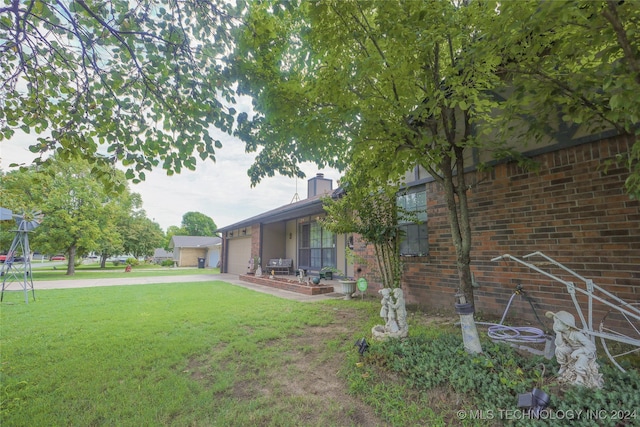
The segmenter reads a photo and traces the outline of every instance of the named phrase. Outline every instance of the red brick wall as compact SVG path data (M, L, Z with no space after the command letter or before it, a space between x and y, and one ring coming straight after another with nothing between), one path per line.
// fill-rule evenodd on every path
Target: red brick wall
M262 258L261 249L261 236L262 238L261 229L261 224L253 224L251 227L251 257L258 257ZM266 261L261 259L262 266ZM257 268L257 265L254 267Z
M544 311L565 309L577 315L564 285L512 262L491 262L492 258L506 253L519 257L538 250L629 302L640 302L640 203L630 200L623 187L628 170L611 168L606 175L601 166L603 161L627 150L633 143L633 137L618 137L559 150L535 157L541 168L536 172L527 172L514 165L498 165L491 172L469 174L467 182L478 182L469 194L473 236L472 269L476 283L475 295L476 311L488 317L501 317L516 286L521 283L525 292L534 302L539 316L546 322ZM458 282L454 254L442 191L437 183L427 183L429 255L425 257L405 257L403 284L408 303L439 311L452 312ZM516 295L509 311L509 317L535 322L533 311L525 298ZM358 265L369 280L372 291L380 289L369 266ZM372 254L362 245L355 244L358 254L372 261ZM606 311L597 303L594 311L595 327ZM576 286L585 289L584 283L565 274L561 279L575 282ZM581 297L581 303L586 312L586 301Z

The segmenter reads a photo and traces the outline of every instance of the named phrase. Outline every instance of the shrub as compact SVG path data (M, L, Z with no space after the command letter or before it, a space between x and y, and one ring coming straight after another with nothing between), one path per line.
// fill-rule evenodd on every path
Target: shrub
M632 419L618 421L638 423L640 416L640 374L634 369L625 374L599 359L600 369L606 385L600 390L558 384L555 376L558 370L558 362L538 356L520 354L508 345L489 342L483 342L483 354L471 355L466 352L459 334L445 333L434 336L413 336L403 340L393 340L373 345L364 358L371 375L368 381L355 377L351 378L351 390L370 400L375 398L369 395L376 392L370 386L376 376L392 373L407 389L408 395L422 395L429 390L450 390L461 398L459 403L469 409L479 409L497 414L505 410L517 409L518 395L530 392L535 386L549 394L551 399L549 410L558 413L570 413L594 411L599 414L623 414L622 410L635 411L628 414ZM544 419L517 420L518 425L554 425L555 419ZM595 421L585 416L572 420L572 426L590 426ZM627 425L618 423L612 415L607 419L599 419L598 425L606 426ZM418 420L404 420L410 424ZM393 406L393 402L387 402L386 406ZM500 420L508 424L515 421ZM474 408L468 407L470 401ZM362 387L365 382L370 385Z

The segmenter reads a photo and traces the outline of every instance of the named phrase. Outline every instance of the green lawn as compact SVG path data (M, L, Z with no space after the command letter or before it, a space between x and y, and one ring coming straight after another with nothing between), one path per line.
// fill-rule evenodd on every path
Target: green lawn
M305 304L274 297L217 281L200 283L182 283L39 291L37 303L24 304L21 292L7 292L1 307L2 348L1 369L2 398L0 425L5 426L78 426L101 425L136 426L169 425L245 425L262 421L279 425L302 425L303 421L292 414L292 408L302 409L300 402L274 400L273 402L237 401L230 392L236 384L246 381L266 381L265 376L275 366L284 363L282 354L291 349L289 338L301 334L309 325L326 325L332 321L335 312L322 304Z
M312 386L340 373L342 395L354 400L391 426L435 425L494 426L504 419L460 419L460 413L477 415L481 409L493 414L516 409L518 395L539 386L551 395L551 408L558 413L592 410L608 412L627 410L630 418L620 425L613 419L598 421L601 426L640 425L640 375L636 369L624 375L599 358L605 386L601 391L561 386L556 382L557 362L517 354L511 347L483 341L484 355L470 356L464 351L458 327L447 318L410 311L410 337L402 341L374 342L362 358L352 345L358 337L370 337L370 328L379 322L380 303L376 298L352 301L334 300L302 304L217 281L207 282L85 288L38 291L38 300L25 305L22 291L8 291L0 308L0 426L247 426L319 426L364 425L352 408L334 397L336 392L315 394L296 390L301 376ZM510 424L535 426L556 424L530 420ZM316 378L315 371L328 366L332 375ZM572 420L572 425L592 426L593 419Z
M177 268L163 267L153 264L144 264L133 267L131 272L125 272L125 265L114 266L111 262L107 264L104 269L100 268L99 264L95 263L91 264L84 264L76 267L74 275L70 276L66 275L67 266L60 264L55 265L51 263L33 263L32 268L34 281L41 280L62 280L110 278L131 277L168 276L194 275L197 274L215 274L219 273L219 269L215 268L200 269L195 267L191 268Z

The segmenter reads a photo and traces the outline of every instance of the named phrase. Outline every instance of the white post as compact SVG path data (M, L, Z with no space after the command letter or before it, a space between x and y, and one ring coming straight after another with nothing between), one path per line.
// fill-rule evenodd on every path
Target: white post
M474 313L473 306L467 303L463 294L457 294L456 296L460 302L456 306L456 312L460 315L460 319L463 339L465 350L469 353L473 354L482 353L482 349L473 315Z

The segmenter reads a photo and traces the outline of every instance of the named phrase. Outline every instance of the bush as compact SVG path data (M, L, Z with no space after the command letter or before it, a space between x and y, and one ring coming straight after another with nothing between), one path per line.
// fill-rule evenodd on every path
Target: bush
M172 267L174 265L174 261L169 259L165 260L164 259L161 263L161 266L170 267Z
M128 257L126 261L126 264L133 266L135 266L139 265L139 261L138 259L133 257Z

